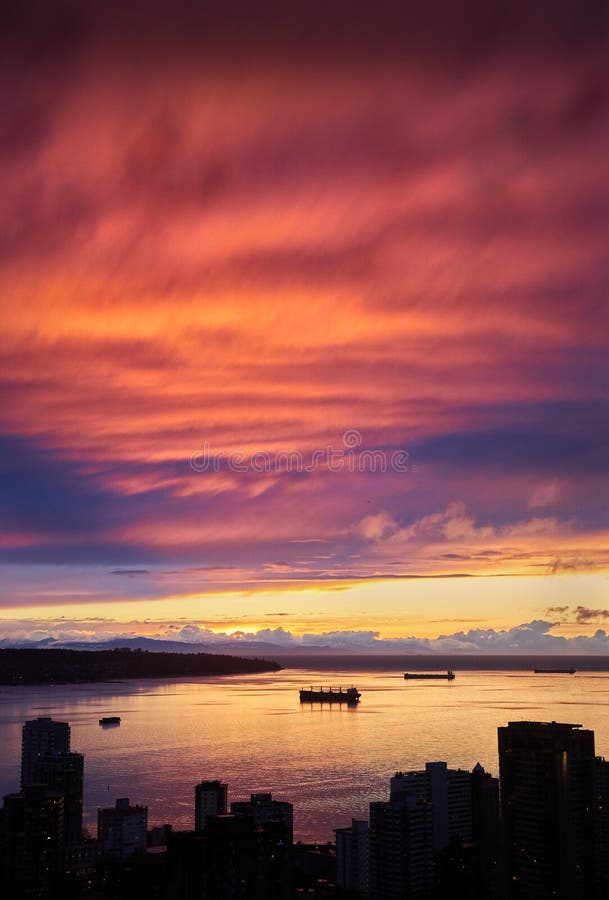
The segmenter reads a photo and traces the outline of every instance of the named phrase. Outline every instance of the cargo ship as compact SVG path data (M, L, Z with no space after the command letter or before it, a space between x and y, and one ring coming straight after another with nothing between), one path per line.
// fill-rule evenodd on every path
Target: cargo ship
M344 703L354 705L359 702L361 694L355 687L351 687L344 690L342 688L336 689L331 687L325 690L321 687L318 689L309 688L311 689L300 689L300 703Z
M421 680L426 679L447 680L451 681L455 679L455 674L451 668L445 673L404 673L404 679L409 680Z
M575 668L560 669L548 668L535 668L533 673L540 674L569 674L571 675L577 673Z
M103 717L99 719L99 724L103 726L104 725L120 725L122 719L118 716L109 716L107 717Z

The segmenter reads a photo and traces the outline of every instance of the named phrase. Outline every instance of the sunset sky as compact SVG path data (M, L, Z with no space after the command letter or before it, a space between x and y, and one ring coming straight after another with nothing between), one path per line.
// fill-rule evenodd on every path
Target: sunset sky
M237 631L289 645L309 633L338 646L369 647L374 637L461 640L472 647L553 647L549 634L574 639L573 649L609 650L609 280L609 7L599 1L332 4L261 4L41 2L3 13L0 143L0 392L0 639L56 637L82 639L130 633L216 640Z

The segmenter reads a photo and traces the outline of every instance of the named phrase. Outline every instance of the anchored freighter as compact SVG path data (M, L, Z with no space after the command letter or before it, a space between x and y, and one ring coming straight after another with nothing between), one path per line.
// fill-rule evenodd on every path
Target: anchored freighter
M445 673L404 673L404 679L409 680L435 679L438 680L454 680L455 676L454 671L450 669Z
M355 704L359 702L360 697L360 693L355 687L351 687L344 690L342 688L336 689L331 687L324 690L324 688L315 689L312 687L309 689L300 689L300 703L340 703Z

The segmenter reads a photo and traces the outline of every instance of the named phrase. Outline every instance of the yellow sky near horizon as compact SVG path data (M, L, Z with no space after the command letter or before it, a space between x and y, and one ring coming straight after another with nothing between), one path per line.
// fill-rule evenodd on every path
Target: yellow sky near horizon
M6 612L0 622L13 620L88 622L91 631L135 631L139 634L156 634L171 624L196 624L216 632L255 632L261 629L282 627L296 635L321 633L329 631L376 631L383 639L412 636L426 638L479 628L505 629L536 619L561 622L557 632L566 636L590 634L603 625L609 593L609 576L605 573L571 574L541 576L413 579L409 580L374 581L287 590L281 588L186 596L173 596L144 600L123 599L103 603L96 599L90 603L32 605ZM574 619L577 606L598 612L578 622ZM551 608L564 607L561 613Z

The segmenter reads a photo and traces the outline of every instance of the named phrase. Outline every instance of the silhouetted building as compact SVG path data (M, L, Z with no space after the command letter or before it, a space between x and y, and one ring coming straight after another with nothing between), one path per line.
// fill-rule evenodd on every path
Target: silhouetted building
M240 801L231 803L231 810L232 814L251 816L257 825L273 823L282 826L290 843L292 843L293 829L293 805L287 802L272 800L272 793L252 793L249 801Z
M195 786L195 831L200 831L205 828L207 817L211 815L218 815L227 813L227 797L228 785L217 780L211 781L203 781Z
M55 755L47 754L39 755L36 760L33 772L33 782L44 785L50 793L61 794L64 799L64 843L66 847L79 844L82 840L83 790L84 755L77 753L61 753Z
M285 897L290 896L288 889L291 884L291 851L293 843L293 805L288 802L273 800L271 793L259 792L250 795L250 801L231 803L231 813L237 816L243 816L251 818L256 826L263 829L265 859L265 879L273 897L283 897L285 888Z
M369 879L369 822L353 819L351 826L335 829L336 845L336 884L340 889L356 893L363 897L367 896Z
M471 775L472 811L472 835L477 851L478 882L480 889L479 896L492 900L503 896L503 887L505 879L505 871L503 861L503 845L500 814L499 787L499 780L485 771L478 762Z
M369 846L369 874L370 896L374 898L397 897L443 897L448 892L455 896L467 896L469 900L495 900L499 884L498 861L500 843L498 783L478 765L473 772L460 769L449 769L445 762L427 762L424 769L397 773L391 780L390 803L371 803Z
M498 780L485 772L481 765L477 764L470 774L458 769L460 776L468 775L467 790L462 792L453 823L463 823L464 837L458 833L458 826L454 825L447 844L437 850L434 862L434 889L431 896L434 900L445 900L450 897L460 900L500 900L503 896L503 871L500 863L502 842L500 825ZM465 793L469 794L468 811L462 801ZM465 779L461 777L454 784L464 783Z
M306 843L298 842L293 845L291 857L295 891L297 896L300 894L315 891L312 896L317 896L317 891L321 885L327 895L328 885L336 885L336 846L333 842L319 843Z
M369 863L369 895L372 900L420 900L429 896L434 877L433 816L433 807L431 803L418 799L413 795L385 802L374 802L370 804Z
M235 900L240 897L249 900L289 900L292 896L289 847L278 848L276 837L276 823L257 825L251 816L227 814L208 817L204 832L176 832L170 836L167 847L168 900Z
M161 826L156 826L149 830L147 842L149 848L165 847L173 831L173 827L171 823L166 823Z
M42 755L56 755L70 752L70 728L68 723L55 721L49 717L40 717L25 722L22 731L21 780L21 786L33 783L35 774L34 770L38 757Z
M391 790L390 799L394 801L411 799L431 803L433 807L434 839L434 849L438 851L446 847L451 839L457 837L464 841L472 841L472 816L471 775L470 771L448 769L446 762L427 762L424 770L397 773L391 780Z
M595 780L594 733L572 724L529 722L510 722L507 727L498 728L502 819L505 832L509 896L521 900L541 900L547 898L566 900L589 900L595 893L594 860L594 804Z
M86 838L79 843L65 848L65 869L67 873L79 876L86 876L91 877L95 871L100 859L100 852L99 841Z
M609 897L609 762L598 756L595 761L594 809L595 825L596 890L598 899Z
M471 774L472 813L472 835L474 840L480 844L499 837L500 820L499 799L499 780L486 772L482 764L478 763L474 767Z
M130 806L128 798L117 799L115 808L98 809L98 840L102 857L109 860L124 861L138 851L145 851L147 844L147 806Z
M55 897L60 889L63 867L63 797L58 794L50 794L42 785L25 785L21 791L4 797L4 806L0 814L0 866L1 888L3 895L12 900L20 898L37 898L41 900Z

